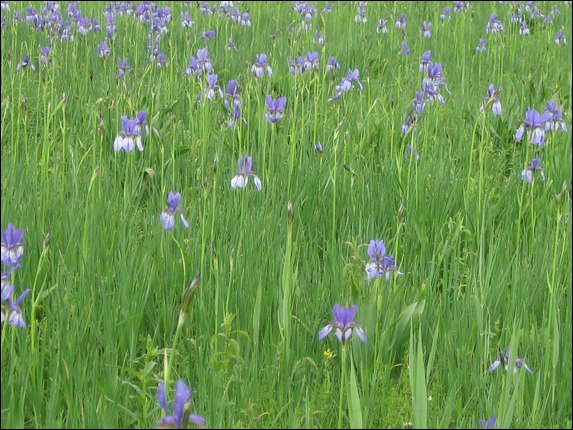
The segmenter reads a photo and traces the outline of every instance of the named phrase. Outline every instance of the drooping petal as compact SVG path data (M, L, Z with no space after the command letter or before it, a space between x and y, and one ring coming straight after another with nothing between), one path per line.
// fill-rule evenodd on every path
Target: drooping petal
M186 229L189 228L189 223L186 219L183 214L180 214L181 222L182 220L183 225Z
M182 427L183 416L185 408L185 404L191 399L192 395L191 390L187 386L183 380L178 380L176 384L176 391L175 398L173 406L173 413L174 417L178 420Z
M328 324L319 331L319 335L318 336L320 341L326 337L332 330L333 326L330 324Z
M354 330L357 335L362 342L365 343L367 342L366 336L364 331L360 326L356 326Z
M168 409L166 400L165 391L165 387L163 382L158 383L158 389L157 393L158 397L158 402L161 407L165 412L166 413L168 413Z
M254 175L254 182L256 187L258 191L261 191L262 189L262 185L261 181L258 176Z

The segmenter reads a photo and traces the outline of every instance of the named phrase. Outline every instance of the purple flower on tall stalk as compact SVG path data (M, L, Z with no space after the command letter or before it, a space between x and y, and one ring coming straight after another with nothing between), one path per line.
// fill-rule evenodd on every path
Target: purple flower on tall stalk
M402 13L395 23L395 28L405 30L406 26L406 22L405 15Z
M366 11L367 2L358 2L357 13L355 17L354 18L355 22L360 23L365 23L367 22Z
M396 272L399 276L404 274L399 272L393 256L385 254L386 250L385 245L383 240L371 240L368 247L368 254L370 258L366 265L365 269L368 281L372 280L379 277L384 274L386 281L388 281L392 272Z
M354 70L349 70L346 76L342 78L341 83L335 87L335 92L334 96L328 99L328 101L334 100L338 100L343 93L349 91L352 87L355 81L362 92L363 87L360 81L358 80L359 76L359 69Z
M6 230L1 233L1 263L13 269L20 267L19 263L24 251L24 245L22 241L24 233L24 229L16 229L13 225L9 223Z
M319 30L317 30L314 35L313 38L313 43L317 44L321 46L325 44L324 38L322 34Z
M538 111L528 108L527 112L526 112L524 121L517 130L515 137L518 142L522 142L521 141L526 130L527 130L527 134L531 144L542 146L545 144L545 123L549 118L550 114L546 112L541 116Z
M481 38L478 44L475 49L476 53L481 53L486 51L486 40L483 38Z
M451 13L450 15L451 8L448 6L446 6L442 12L439 17L440 21L444 21L447 19L451 19Z
M547 118L545 125L545 130L548 131L548 130L555 131L559 129L566 133L568 130L567 126L563 120L562 110L558 109L557 106L556 101L547 101L545 109L544 114Z
M266 95L265 102L267 106L267 111L265 115L266 120L272 123L276 123L284 117L285 111L285 107L287 99L285 96L280 97L275 100L270 95Z
M555 38L555 43L558 45L564 44L562 45L567 45L567 40L564 34L564 29L563 27L556 33Z
M542 182L546 181L545 180L544 170L541 166L541 161L537 155L529 164L528 167L521 172L521 180L531 183L533 182L533 176L535 172L540 172L540 177Z
M267 55L263 53L261 54L256 54L256 62L251 68L251 72L257 77L262 77L266 72L268 76L272 76L273 72L267 61Z
M432 64L431 59L431 51L427 50L429 51L425 51L422 55L422 58L419 67L420 72L424 72L427 73L429 64Z
M222 99L223 95L222 91L217 83L218 79L218 74L211 74L207 76L207 88L199 94L199 102L203 97L209 100L213 100L217 94Z
M430 38L431 36L431 30L432 24L433 23L424 21L421 26L421 30L420 31L425 38Z
M250 27L252 24L250 20L249 13L247 12L243 12L240 17L239 20L240 25Z
M303 71L317 71L319 67L319 56L318 52L314 51L312 52L307 52L305 62L304 60L303 67Z
M164 230L170 230L174 227L175 221L175 214L179 213L182 223L185 228L189 228L189 224L179 208L179 204L181 199L181 195L179 192L175 193L169 191L167 199L167 205L161 214L160 219L163 224Z
M336 69L340 69L340 65L337 61L336 57L332 56L330 56L327 63L326 68L326 72L328 72L332 71Z
M97 45L97 50L99 58L106 58L110 56L111 54L111 50L108 46L105 38L101 43Z
M401 48L400 53L404 55L409 55L410 53L410 49L408 44L406 40L403 40L401 46Z
M377 28L376 30L378 34L383 33L387 33L388 31L387 24L387 20L380 18L378 21Z
M480 112L483 112L488 105L491 104L493 115L500 116L502 112L502 107L500 102L498 96L502 90L500 88L496 89L493 84L490 84L488 88L488 95L482 99L483 101L480 107Z
M193 20L190 17L187 11L181 11L180 15L181 17L181 27L184 28L190 28L195 24Z
M418 114L421 114L425 108L426 103L424 99L425 93L422 91L417 91L416 93L416 97L412 103L412 110Z
M494 371L501 365L505 368L506 372L508 370L511 350L508 347L504 355L500 349L495 361L491 365L488 370L490 373ZM518 369L524 368L527 371L532 374L533 372L527 365L524 360L524 358L516 358L515 360L514 373L517 373Z
M202 48L197 50L197 58L192 56L189 61L188 66L186 69L186 75L199 77L204 74L211 74L213 71L212 64L208 54L208 48Z
M31 291L28 287L14 302L11 297L13 292L13 288L11 292L6 298L6 303L2 305L1 310L1 314L0 319L2 324L7 320L10 325L16 326L21 328L25 328L26 324L23 316L22 311L19 305L24 299ZM2 293L2 301L4 301L4 290Z
M39 61L42 66L47 67L45 66L50 66L52 63L52 58L50 57L51 49L49 45L45 45L47 46L40 47L40 56Z
M214 30L208 30L203 32L202 31L200 38L203 39L211 39L215 37L216 33L216 31Z
M129 65L128 58L126 58L122 60L118 58L116 62L118 67L118 77L121 78L128 74L131 70L131 68Z
M350 308L343 307L337 304L335 304L332 311L335 320L333 320L319 331L319 341L323 340L332 330L335 330L335 334L339 341L344 342L348 340L354 332L364 344L367 342L366 336L362 328L354 319L357 309L357 305L354 305Z
M495 415L491 417L490 417L487 421L483 419L480 419L480 424L482 427L482 429L496 429L497 424L496 420L496 416Z
M523 20L520 27L519 32L520 35L530 35L530 31L527 21Z
M114 149L117 152L123 149L127 152L131 152L135 146L136 146L141 153L144 150L141 138L141 118L145 119L146 114L143 112L144 115L140 117L141 112L135 119L131 120L126 116L121 116L122 130L117 135L113 143Z
M231 186L233 189L246 187L248 183L248 177L252 176L256 187L258 191L262 191L262 184L260 179L255 173L252 169L252 156L240 156L238 162L239 168L239 172L232 178L231 182Z
M499 33L497 32L503 33L504 29L502 24L497 18L497 14L493 13L490 17L486 26L486 34L492 34Z
M190 413L192 398L192 392L183 380L178 380L176 384L176 389L175 398L173 404L173 411L170 415L166 399L164 382L158 383L158 402L160 406L164 411L166 415L156 426L158 428L171 428L182 429L187 427L187 423L203 427L206 421L203 417Z
M26 69L30 69L34 71L35 71L35 66L31 63L29 55L25 55L21 61L17 64L16 71L19 72L22 70Z

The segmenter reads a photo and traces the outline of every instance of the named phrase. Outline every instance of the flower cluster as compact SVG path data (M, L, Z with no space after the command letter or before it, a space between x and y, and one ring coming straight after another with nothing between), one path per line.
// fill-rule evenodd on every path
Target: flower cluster
M508 370L510 358L510 352L512 351L508 347L504 355L500 349L498 354L495 360L489 368L488 370L490 373L494 371L501 365L505 368L506 372ZM514 373L517 373L518 369L524 368L528 372L532 374L534 372L526 365L524 358L516 358L515 360Z
M1 233L1 261L3 266L6 266L7 270L2 272L1 277L1 321L2 325L6 320L11 325L22 328L26 328L26 325L20 305L26 296L30 293L31 289L24 290L16 300L12 300L15 288L11 280L11 276L17 269L21 267L20 261L24 252L24 245L22 241L24 230L16 229L12 224L8 224L7 229Z
M368 246L368 250L369 260L366 264L365 269L366 270L368 282L385 274L386 281L388 281L392 272L396 272L399 276L404 274L400 272L395 264L394 256L386 255L386 248L383 240L371 240Z
M341 95L346 92L350 90L354 85L355 82L361 91L364 89L360 81L358 80L359 76L359 69L354 70L349 70L346 76L342 78L340 84L336 85L335 89L335 93L332 97L327 100L329 101L336 100L340 99Z

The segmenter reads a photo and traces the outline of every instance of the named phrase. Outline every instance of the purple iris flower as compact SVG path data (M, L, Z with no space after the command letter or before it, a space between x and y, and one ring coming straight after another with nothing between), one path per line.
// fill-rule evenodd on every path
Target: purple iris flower
M304 60L303 69L305 71L317 71L319 66L319 56L318 52L314 51L312 52L307 52L305 62Z
M303 56L298 56L296 61L291 57L289 56L288 60L289 64L289 70L292 75L300 74L304 71L304 67L306 60Z
M237 80L229 80L227 86L227 92L225 93L225 97L235 100L239 98L239 81Z
M170 191L167 198L167 205L161 214L160 219L163 224L165 230L170 230L174 227L175 221L175 214L179 213L182 223L185 228L189 228L189 223L181 212L182 211L178 208L181 198L181 192L174 193Z
M395 28L405 30L406 26L406 22L405 15L402 13L395 23Z
M478 53L481 53L486 51L486 40L482 38L481 38L478 45L477 45L475 50L477 54Z
M372 280L379 277L384 274L387 282L390 278L391 272L395 272L400 275L404 273L399 272L393 256L385 254L386 250L385 245L383 240L371 240L368 247L368 254L370 258L366 265L365 269L368 281Z
M366 11L367 2L358 2L357 13L355 17L354 18L355 22L360 23L365 23L367 22Z
M520 142L526 130L529 138L532 145L536 145L543 146L545 143L545 122L550 118L550 114L546 112L541 116L535 109L528 108L527 112L526 112L524 121L518 129L515 136L516 140Z
M170 416L166 399L164 382L160 382L158 385L158 402L160 406L165 412L166 416L157 424L157 428L171 428L182 429L187 427L187 422L201 427L205 424L206 419L195 414L191 414L189 410L192 400L192 392L183 380L178 380L176 384L176 389L175 398L173 404L173 412Z
M200 38L203 39L211 39L215 37L216 33L216 31L214 30L208 30L203 32L202 31Z
M486 26L486 34L492 34L499 33L497 32L503 33L504 29L502 23L497 19L497 15L498 14L494 13L490 16L490 18Z
M31 291L30 289L26 289L14 302L12 301L11 294L6 298L6 304L1 306L1 315L0 319L2 324L4 323L7 317L9 325L17 326L21 328L25 328L26 324L23 316L22 311L19 305L24 299Z
M422 59L419 66L420 71L423 72L427 73L429 64L432 64L431 59L431 51L425 51L422 55Z
M502 112L502 107L498 96L501 91L501 88L496 89L494 85L490 84L488 88L488 94L485 98L484 96L482 104L480 107L480 112L484 111L487 105L491 104L493 115L500 116Z
M327 63L326 68L326 72L328 72L336 69L340 69L340 65L337 61L336 57L332 56L330 56Z
M544 116L548 116L545 125L545 130L548 131L548 130L555 131L559 129L566 133L568 130L567 126L563 120L562 110L558 109L557 106L556 101L547 101L545 109Z
M420 30L424 38L430 38L431 36L431 30L432 24L433 23L424 21L422 24L421 29L422 30Z
M562 29L558 31L555 36L555 43L558 45L564 44L562 45L567 45L567 40L564 34L564 28L560 28Z
M412 110L418 114L421 114L425 108L426 103L424 99L425 93L422 91L417 91L415 100L412 103Z
M256 54L256 62L251 68L251 72L257 77L262 77L266 72L268 76L272 76L273 72L267 61L267 55L263 53L261 54Z
M141 153L144 149L142 145L140 120L137 117L131 121L127 116L121 116L122 129L115 138L113 145L116 152L117 152L123 149L127 152L131 152L136 145L138 149Z
M497 424L496 420L496 416L491 416L487 421L483 419L480 419L480 424L482 427L482 429L496 429Z
M249 13L247 12L243 12L240 17L239 20L240 25L250 27L252 24L250 20Z
M39 60L40 62L43 66L47 66L51 65L52 61L51 56L50 58L51 49L49 45L40 48L40 56Z
M519 32L520 35L528 35L530 34L530 30L526 20L523 20L520 27Z
M104 39L101 43L97 45L97 49L98 55L101 58L106 58L110 56L111 55L111 51L107 44L107 41Z
M354 305L350 308L343 307L337 304L335 304L332 311L335 320L333 320L319 331L319 341L323 339L334 329L336 336L340 342L344 342L348 340L354 332L364 344L367 342L366 336L362 328L354 319L357 309L357 305Z
M227 124L229 128L232 128L240 122L241 118L241 103L239 99L232 99L230 104L228 100L224 100L224 105L228 112L230 113L231 117L228 121ZM246 119L242 118L243 121L246 125Z
M383 33L387 33L388 31L387 24L387 20L380 18L378 21L377 28L376 30L378 34Z
M355 81L362 92L363 87L360 81L358 80L359 76L359 69L354 70L349 70L347 76L343 77L340 84L335 87L335 92L334 96L328 99L327 101L338 100L343 93L349 91L352 87Z
M443 11L440 15L439 17L440 21L444 21L447 19L451 19L451 15L450 14L451 9L448 5L447 7L445 7Z
M211 60L210 60L207 48L202 48L197 50L197 58L193 57L190 58L186 72L187 76L194 76L199 77L205 74L211 74L213 71Z
M181 11L180 15L181 17L181 27L184 28L190 28L195 24L193 20L190 17L187 11Z
M280 97L275 100L270 95L266 95L265 102L267 106L267 111L265 115L266 120L272 123L276 123L284 117L285 109L287 98L284 96Z
M420 117L416 114L410 114L402 125L401 127L401 131L404 135L405 134L414 128Z
M121 78L128 74L131 70L131 68L129 65L128 58L126 58L122 60L118 58L116 64L117 62L118 70L118 77Z
M492 364L488 370L490 373L494 371L501 365L505 368L507 372L510 358L510 352L512 351L508 347L504 355L500 350L495 360ZM517 373L518 369L523 368L532 374L533 372L527 365L524 360L524 358L516 358L515 361L514 373Z
M314 35L313 38L313 43L317 44L321 46L325 44L324 38L322 34L319 30L317 30Z
M403 40L401 46L401 48L400 53L404 55L409 55L410 53L410 49L408 44L406 40Z
M262 191L262 184L260 179L255 173L252 169L252 156L240 156L238 162L239 168L239 172L232 178L231 182L231 186L233 189L246 187L248 183L248 177L252 176L256 187L258 191Z
M535 172L540 172L540 177L542 182L545 181L545 177L543 168L541 166L541 161L537 155L529 164L528 167L521 172L521 180L531 183L533 182L533 176Z
M220 98L224 97L222 91L217 83L218 79L218 74L211 74L207 76L207 89L203 91L203 92L199 94L199 99L204 97L209 100L213 100L217 94Z
M16 229L12 224L8 224L7 229L1 233L1 263L13 269L21 266L19 262L24 252L24 244L21 242L24 234L24 229Z
M34 66L30 61L30 57L26 54L21 61L17 64L16 71L19 72L24 69L28 69L28 68L34 71L35 71L35 67Z

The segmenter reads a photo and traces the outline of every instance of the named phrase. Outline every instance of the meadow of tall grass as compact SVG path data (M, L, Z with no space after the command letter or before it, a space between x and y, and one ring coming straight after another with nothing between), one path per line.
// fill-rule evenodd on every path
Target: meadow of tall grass
M572 428L571 55L572 2L2 2L1 44L1 199L2 261L1 428L135 428L202 425L212 428Z

